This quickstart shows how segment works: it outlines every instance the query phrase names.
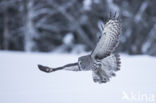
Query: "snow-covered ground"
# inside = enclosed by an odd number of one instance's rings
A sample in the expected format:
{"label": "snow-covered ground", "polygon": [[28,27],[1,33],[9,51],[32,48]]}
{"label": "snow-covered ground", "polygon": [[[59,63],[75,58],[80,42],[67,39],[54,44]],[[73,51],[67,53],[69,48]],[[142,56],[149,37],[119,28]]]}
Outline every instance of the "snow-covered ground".
{"label": "snow-covered ground", "polygon": [[82,72],[60,71],[56,72],[47,74],[38,70],[37,64],[41,64],[55,67],[64,65],[64,64],[77,61],[79,55],[69,54],[34,53],[11,52],[1,51],[0,54],[0,103],[128,103],[133,103],[131,102],[140,103],[156,103],[156,57],[144,56],[133,56],[121,55],[121,60],[122,62],[121,67],[121,71],[117,72],[117,76],[111,79],[111,81],[105,84],[97,84],[93,82],[91,72]]}

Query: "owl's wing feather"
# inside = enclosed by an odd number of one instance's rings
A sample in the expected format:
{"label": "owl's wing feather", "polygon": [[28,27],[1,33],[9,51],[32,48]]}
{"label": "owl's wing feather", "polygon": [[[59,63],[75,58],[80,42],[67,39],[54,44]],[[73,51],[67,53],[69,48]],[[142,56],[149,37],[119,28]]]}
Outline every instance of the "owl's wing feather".
{"label": "owl's wing feather", "polygon": [[120,21],[117,19],[110,19],[105,25],[105,27],[103,29],[102,34],[94,50],[92,51],[91,56],[96,59],[102,59],[110,55],[118,45],[119,44],[120,34]]}
{"label": "owl's wing feather", "polygon": [[81,71],[78,65],[78,63],[74,63],[72,64],[67,64],[70,66],[65,66],[64,70],[73,71]]}
{"label": "owl's wing feather", "polygon": [[100,83],[104,83],[108,82],[111,77],[114,76],[115,76],[115,72],[119,70],[120,70],[120,65],[121,61],[120,63],[120,58],[119,54],[114,54],[116,55],[113,54],[109,56],[103,59],[102,58],[101,64],[102,62],[101,68],[99,68],[94,71],[93,70],[92,76],[93,74],[93,81],[96,82]]}
{"label": "owl's wing feather", "polygon": [[60,70],[64,70],[75,71],[80,71],[79,66],[78,68],[78,63],[71,63],[64,66],[55,68],[47,67],[49,66],[44,66],[39,64],[38,67],[41,71],[48,73]]}

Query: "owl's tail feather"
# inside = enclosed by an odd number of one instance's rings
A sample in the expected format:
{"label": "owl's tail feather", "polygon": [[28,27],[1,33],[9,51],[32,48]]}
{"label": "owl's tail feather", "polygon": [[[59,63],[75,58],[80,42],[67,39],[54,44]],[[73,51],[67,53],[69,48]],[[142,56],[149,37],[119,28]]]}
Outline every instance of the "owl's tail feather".
{"label": "owl's tail feather", "polygon": [[120,55],[118,54],[113,55],[116,57],[116,62],[117,66],[116,67],[116,71],[120,70],[121,64]]}

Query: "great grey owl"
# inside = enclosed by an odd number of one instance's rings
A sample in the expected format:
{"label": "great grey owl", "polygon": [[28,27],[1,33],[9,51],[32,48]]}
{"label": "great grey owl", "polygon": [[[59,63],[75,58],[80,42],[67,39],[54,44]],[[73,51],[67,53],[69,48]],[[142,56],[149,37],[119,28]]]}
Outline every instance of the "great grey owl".
{"label": "great grey owl", "polygon": [[120,37],[120,21],[118,17],[114,16],[110,16],[109,20],[106,22],[104,26],[102,24],[102,32],[100,37],[95,48],[91,53],[91,54],[84,56],[78,58],[78,62],[74,63],[71,63],[61,67],[55,68],[51,68],[46,66],[38,65],[38,67],[40,70],[48,73],[64,69],[64,70],[77,71],[87,71],[91,70],[92,71],[93,81],[96,82],[100,83],[104,83],[108,82],[111,77],[116,75],[114,73],[120,69],[120,59],[119,54],[114,54],[112,53],[117,46],[118,46]]}

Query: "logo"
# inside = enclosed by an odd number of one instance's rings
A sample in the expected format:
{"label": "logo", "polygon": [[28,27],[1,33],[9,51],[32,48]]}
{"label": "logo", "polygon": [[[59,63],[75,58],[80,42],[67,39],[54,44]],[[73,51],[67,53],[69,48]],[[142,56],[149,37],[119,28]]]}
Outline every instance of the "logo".
{"label": "logo", "polygon": [[132,91],[128,92],[124,91],[122,93],[122,100],[134,102],[148,102],[152,103],[155,102],[156,97],[155,96],[153,93],[149,93],[137,92]]}

